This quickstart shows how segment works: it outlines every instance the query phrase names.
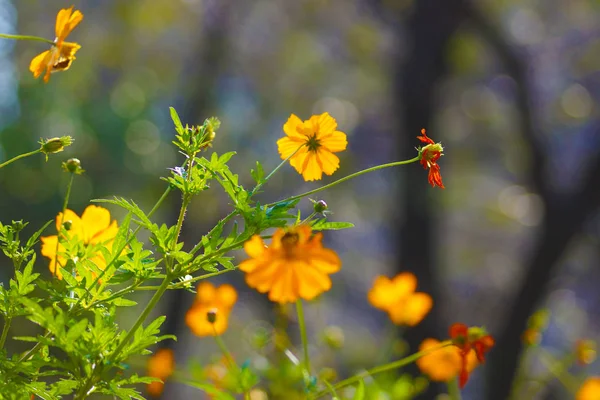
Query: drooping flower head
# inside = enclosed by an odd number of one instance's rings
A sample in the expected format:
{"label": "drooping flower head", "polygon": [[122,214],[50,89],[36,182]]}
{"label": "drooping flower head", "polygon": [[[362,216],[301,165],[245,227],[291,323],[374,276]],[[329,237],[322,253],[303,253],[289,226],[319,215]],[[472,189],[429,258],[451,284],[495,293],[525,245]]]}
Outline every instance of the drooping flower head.
{"label": "drooping flower head", "polygon": [[237,291],[230,285],[226,284],[216,287],[209,282],[202,282],[197,287],[197,292],[196,299],[191,308],[187,311],[185,319],[186,323],[195,335],[200,336],[209,336],[220,335],[227,330],[229,316],[234,305],[237,300]]}
{"label": "drooping flower head", "polygon": [[[442,382],[447,382],[459,375],[462,370],[462,362],[461,350],[454,346],[446,346],[433,351],[418,359],[416,363],[420,370],[433,381]],[[423,340],[418,351],[425,351],[433,349],[440,346],[440,341],[430,338]],[[467,356],[467,372],[470,373],[476,366],[478,362],[474,350],[471,349]]]}
{"label": "drooping flower head", "polygon": [[83,19],[83,14],[78,10],[73,11],[73,6],[67,9],[61,9],[57,14],[55,30],[56,36],[54,43],[51,49],[43,52],[32,59],[30,66],[30,70],[36,79],[44,72],[44,82],[48,82],[50,78],[50,74],[54,72],[67,70],[71,65],[72,61],[75,60],[75,54],[81,47],[78,43],[65,42],[66,38],[70,33]]}
{"label": "drooping flower head", "polygon": [[461,323],[454,323],[449,330],[450,337],[452,340],[453,344],[459,348],[462,361],[461,366],[461,371],[459,377],[459,384],[462,389],[467,382],[469,377],[468,362],[467,358],[470,351],[474,350],[477,358],[480,363],[485,362],[485,353],[491,349],[494,345],[495,341],[483,328],[475,327],[470,328]]}
{"label": "drooping flower head", "polygon": [[155,381],[148,384],[147,391],[151,396],[157,397],[161,395],[164,388],[164,382],[174,371],[175,363],[173,352],[171,349],[161,348],[148,360],[148,376],[161,379],[163,382]]}
{"label": "drooping flower head", "polygon": [[346,149],[347,143],[346,134],[337,130],[337,121],[326,112],[320,115],[313,115],[310,119],[303,122],[296,115],[292,114],[284,125],[283,130],[287,136],[277,141],[278,150],[282,159],[286,159],[291,156],[290,163],[303,177],[305,181],[320,180],[323,172],[328,175],[332,175],[339,167],[339,159],[334,153],[340,152]]}
{"label": "drooping flower head", "polygon": [[425,128],[421,130],[422,136],[416,136],[422,142],[427,144],[419,149],[420,158],[420,162],[424,169],[429,169],[428,177],[428,181],[432,187],[438,186],[443,189],[445,188],[443,184],[439,166],[437,163],[438,159],[443,155],[443,146],[439,143],[435,143],[432,139],[427,136]]}
{"label": "drooping flower head", "polygon": [[378,276],[375,280],[371,289],[368,294],[368,301],[375,307],[387,312],[392,322],[398,325],[416,326],[427,314],[431,310],[433,303],[431,296],[422,292],[415,292],[417,284],[417,279],[414,274],[407,272],[399,274],[392,279],[384,276]]}
{"label": "drooping flower head", "polygon": [[[111,250],[113,241],[118,231],[117,223],[114,219],[111,223],[110,212],[105,208],[93,205],[89,205],[84,211],[81,218],[72,210],[66,209],[64,216],[60,212],[56,218],[56,228],[59,233],[61,230],[61,222],[68,227],[68,236],[69,240],[78,240],[82,245],[79,253],[75,256],[80,260],[86,258],[95,263],[99,269],[104,270],[107,263],[100,251],[98,250],[96,245],[102,245]],[[41,251],[42,255],[50,259],[49,267],[50,271],[62,280],[62,274],[56,263],[63,267],[65,266],[67,261],[63,254],[65,252],[65,248],[61,242],[68,239],[61,234],[60,242],[57,235],[41,237],[42,246]]]}
{"label": "drooping flower head", "polygon": [[246,273],[246,281],[248,285],[262,293],[269,293],[269,299],[274,302],[283,303],[294,302],[300,298],[310,300],[331,288],[331,282],[329,275],[339,271],[342,262],[334,251],[323,247],[322,242],[322,233],[312,234],[310,226],[306,225],[301,225],[285,229],[279,229],[274,233],[271,245],[267,247],[259,235],[254,236],[244,244],[244,249],[250,258],[240,264],[239,269]]}

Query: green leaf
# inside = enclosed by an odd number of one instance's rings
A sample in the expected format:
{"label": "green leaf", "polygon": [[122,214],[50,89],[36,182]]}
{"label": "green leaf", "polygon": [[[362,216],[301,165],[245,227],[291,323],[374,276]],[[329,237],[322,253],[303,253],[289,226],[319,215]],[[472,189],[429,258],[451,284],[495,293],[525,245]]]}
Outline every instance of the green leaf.
{"label": "green leaf", "polygon": [[82,319],[69,329],[68,334],[67,332],[66,340],[69,342],[75,342],[85,331],[88,325],[88,320],[84,318],[85,319]]}
{"label": "green leaf", "polygon": [[264,176],[264,170],[260,162],[256,160],[256,169],[251,169],[251,175],[254,180],[258,184],[262,183]]}
{"label": "green leaf", "polygon": [[28,248],[32,248],[35,244],[42,233],[53,221],[54,220],[51,220],[46,223],[28,239],[26,246]]}
{"label": "green leaf", "polygon": [[181,122],[177,112],[176,112],[175,108],[169,106],[171,118],[174,124],[176,129],[180,134],[182,133],[184,129]]}
{"label": "green leaf", "polygon": [[358,384],[356,391],[354,395],[353,400],[364,400],[365,398],[365,388],[364,381],[361,379]]}
{"label": "green leaf", "polygon": [[123,298],[116,298],[115,300],[111,301],[111,304],[114,304],[115,306],[126,307],[133,306],[137,305],[137,301],[136,303],[135,301]]}
{"label": "green leaf", "polygon": [[354,227],[354,224],[347,222],[328,222],[326,218],[321,218],[323,219],[316,220],[311,223],[312,229],[316,231],[325,230],[337,230],[346,229]]}

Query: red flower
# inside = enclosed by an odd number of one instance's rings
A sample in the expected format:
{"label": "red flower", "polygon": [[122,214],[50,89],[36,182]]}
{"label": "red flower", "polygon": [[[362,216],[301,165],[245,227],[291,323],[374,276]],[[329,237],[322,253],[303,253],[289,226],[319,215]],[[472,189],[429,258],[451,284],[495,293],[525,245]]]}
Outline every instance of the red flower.
{"label": "red flower", "polygon": [[449,330],[450,337],[454,345],[460,349],[461,363],[461,371],[459,377],[459,382],[460,388],[463,388],[467,382],[469,377],[469,373],[467,369],[467,357],[471,349],[475,351],[478,361],[482,364],[485,360],[485,353],[491,349],[494,345],[495,341],[492,336],[488,335],[482,328],[473,328],[469,329],[465,324],[459,323],[454,323]]}
{"label": "red flower", "polygon": [[441,188],[445,188],[443,184],[439,166],[436,161],[443,155],[443,148],[440,143],[436,143],[426,135],[426,130],[422,128],[421,132],[422,136],[416,136],[422,142],[427,145],[420,149],[420,162],[424,169],[429,169],[428,177],[428,181],[432,187],[437,186]]}

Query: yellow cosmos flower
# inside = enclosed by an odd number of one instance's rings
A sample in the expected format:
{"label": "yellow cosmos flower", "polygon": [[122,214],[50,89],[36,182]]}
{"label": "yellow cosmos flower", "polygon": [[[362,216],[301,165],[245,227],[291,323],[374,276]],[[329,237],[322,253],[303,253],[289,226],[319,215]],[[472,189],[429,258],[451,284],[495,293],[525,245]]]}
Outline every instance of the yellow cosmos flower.
{"label": "yellow cosmos flower", "polygon": [[283,130],[287,136],[277,141],[278,150],[282,159],[286,159],[294,154],[290,159],[290,163],[303,177],[305,181],[320,180],[323,172],[329,176],[339,168],[339,158],[333,153],[340,152],[346,149],[347,143],[346,134],[337,130],[337,121],[327,113],[319,115],[315,115],[303,122],[296,115],[292,114],[284,125]]}
{"label": "yellow cosmos flower", "polygon": [[417,280],[413,273],[404,272],[391,279],[384,276],[378,276],[375,280],[371,289],[368,294],[368,300],[374,307],[387,312],[392,322],[398,325],[402,325],[415,326],[428,314],[432,307],[433,301],[430,295],[420,292],[415,292],[417,284]]}
{"label": "yellow cosmos flower", "polygon": [[595,376],[587,379],[583,384],[578,391],[576,395],[576,400],[600,400],[600,376]]}
{"label": "yellow cosmos flower", "polygon": [[225,332],[228,326],[228,319],[231,311],[237,299],[237,291],[230,285],[225,284],[217,287],[208,282],[202,282],[197,287],[197,292],[196,301],[188,311],[185,318],[187,324],[195,335],[200,336],[207,336],[220,335]]}
{"label": "yellow cosmos flower", "polygon": [[[447,346],[426,355],[418,359],[416,363],[420,370],[433,381],[446,382],[456,377],[461,371],[461,360],[460,349],[455,346]],[[419,351],[425,351],[439,346],[440,342],[436,339],[428,338],[423,341],[419,347]],[[467,371],[470,373],[478,363],[475,351],[471,350],[467,357]]]}
{"label": "yellow cosmos flower", "polygon": [[[67,209],[63,217],[61,212],[56,218],[56,228],[60,233],[61,225],[61,221],[70,225],[68,235],[70,239],[77,239],[83,243],[85,257],[95,263],[98,268],[102,270],[106,267],[106,261],[103,256],[99,251],[94,250],[95,244],[101,244],[112,250],[112,243],[118,231],[117,221],[111,221],[110,213],[107,209],[94,205],[90,205],[84,211],[81,218],[71,210]],[[62,274],[56,265],[57,260],[60,266],[64,267],[67,261],[63,255],[65,248],[59,241],[57,235],[41,237],[42,245],[41,251],[42,255],[50,259],[49,270],[60,279],[62,279]],[[61,237],[61,242],[67,238]]]}
{"label": "yellow cosmos flower", "polygon": [[65,42],[66,38],[70,33],[83,19],[83,15],[79,10],[73,11],[73,6],[68,9],[61,9],[57,14],[55,30],[56,36],[54,43],[51,49],[43,52],[32,59],[29,69],[33,74],[36,79],[45,72],[43,80],[47,83],[50,78],[50,74],[54,72],[68,70],[73,60],[75,60],[75,54],[81,47],[78,43]]}
{"label": "yellow cosmos flower", "polygon": [[294,302],[300,298],[310,300],[331,288],[331,281],[328,275],[339,271],[342,262],[333,250],[322,248],[322,232],[311,236],[311,228],[305,224],[284,230],[280,228],[275,232],[270,246],[266,247],[262,239],[258,234],[254,236],[244,244],[244,248],[250,259],[243,261],[238,268],[246,273],[246,281],[248,285],[262,293],[269,293],[269,299],[274,302],[283,303]]}
{"label": "yellow cosmos flower", "polygon": [[[173,352],[171,349],[163,349],[158,350],[150,359],[148,362],[148,376],[157,378],[163,381],[167,379],[174,371],[175,364]],[[148,384],[147,391],[151,396],[157,397],[162,394],[164,387],[164,382],[155,381]]]}

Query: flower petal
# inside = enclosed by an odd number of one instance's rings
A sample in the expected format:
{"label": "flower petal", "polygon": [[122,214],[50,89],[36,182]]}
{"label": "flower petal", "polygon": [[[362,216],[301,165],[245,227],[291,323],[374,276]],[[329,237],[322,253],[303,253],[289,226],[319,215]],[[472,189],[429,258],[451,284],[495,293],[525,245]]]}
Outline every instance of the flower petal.
{"label": "flower petal", "polygon": [[260,235],[254,235],[248,240],[244,243],[244,249],[247,255],[252,258],[257,258],[262,256],[266,250],[265,245]]}
{"label": "flower petal", "polygon": [[284,137],[277,140],[278,151],[282,159],[284,160],[291,156],[295,152],[306,143],[306,138],[302,139],[296,138]]}
{"label": "flower petal", "polygon": [[214,286],[209,282],[201,282],[197,287],[196,296],[196,300],[201,303],[206,304],[211,304],[215,301],[216,290]]}
{"label": "flower petal", "polygon": [[218,287],[216,295],[220,308],[230,308],[234,305],[237,300],[237,293],[233,286],[225,284]]}
{"label": "flower petal", "polygon": [[34,57],[30,63],[29,69],[33,74],[34,78],[38,78],[45,70],[50,68],[49,64],[51,56],[50,49],[41,53]]}
{"label": "flower petal", "polygon": [[84,211],[81,218],[84,229],[84,243],[91,243],[93,239],[103,231],[109,227],[111,222],[110,219],[110,212],[105,208],[93,205],[89,205]]}
{"label": "flower petal", "polygon": [[315,119],[318,121],[318,128],[317,137],[319,140],[323,136],[335,131],[337,127],[337,123],[335,119],[328,114],[330,113],[324,112]]}
{"label": "flower petal", "polygon": [[325,135],[321,137],[319,141],[322,147],[332,152],[337,152],[344,151],[347,146],[347,138],[346,134],[340,131],[335,131],[330,134]]}
{"label": "flower petal", "polygon": [[81,22],[83,18],[83,14],[79,10],[73,11],[73,6],[68,9],[61,9],[57,14],[55,30],[57,40],[56,41],[59,46],[75,27]]}
{"label": "flower petal", "polygon": [[305,181],[309,181],[318,180],[322,179],[322,167],[317,157],[315,152],[309,152],[307,156],[304,161],[302,168],[302,175]]}
{"label": "flower petal", "polygon": [[[303,133],[304,125],[301,119],[294,114],[291,114],[286,123],[284,124],[283,129],[287,136],[293,139],[299,140],[306,141],[306,137]],[[283,157],[286,158],[288,157]]]}
{"label": "flower petal", "polygon": [[332,175],[339,167],[340,161],[338,157],[329,151],[323,148],[319,148],[317,152],[317,156],[321,163],[323,172],[328,175]]}

